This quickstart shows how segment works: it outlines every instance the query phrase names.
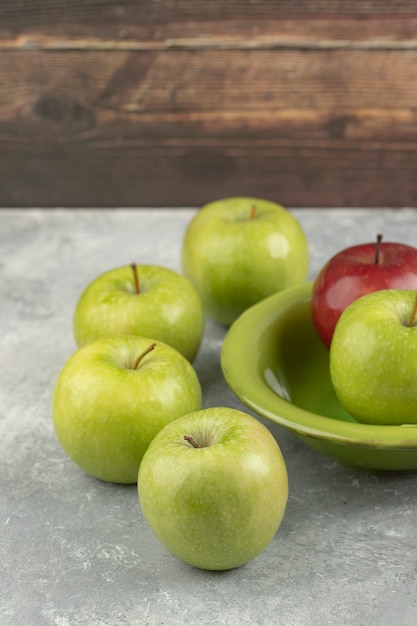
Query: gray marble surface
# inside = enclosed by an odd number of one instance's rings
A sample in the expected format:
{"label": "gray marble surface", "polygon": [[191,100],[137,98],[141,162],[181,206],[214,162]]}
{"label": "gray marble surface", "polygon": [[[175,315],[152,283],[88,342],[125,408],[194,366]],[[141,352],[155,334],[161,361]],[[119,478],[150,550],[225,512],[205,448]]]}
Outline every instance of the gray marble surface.
{"label": "gray marble surface", "polygon": [[[134,261],[156,263],[178,270],[181,239],[194,210],[0,210],[0,525],[0,567],[1,571],[0,624],[4,626],[55,626],[217,625],[389,625],[414,626],[417,622],[417,474],[383,474],[364,472],[341,466],[309,449],[291,433],[268,423],[279,443],[288,467],[290,491],[286,514],[276,537],[260,556],[242,568],[222,573],[204,572],[182,564],[157,542],[141,515],[135,488],[104,484],[84,474],[63,453],[54,436],[50,410],[51,392],[58,372],[75,347],[71,327],[73,310],[80,292],[88,282],[107,269]],[[373,239],[379,231],[387,239],[417,244],[417,210],[330,210],[294,209],[310,241],[311,260],[310,279],[329,256],[346,246]],[[195,365],[203,387],[203,406],[225,405],[244,408],[224,382],[218,361],[225,330],[207,320],[202,348]]]}

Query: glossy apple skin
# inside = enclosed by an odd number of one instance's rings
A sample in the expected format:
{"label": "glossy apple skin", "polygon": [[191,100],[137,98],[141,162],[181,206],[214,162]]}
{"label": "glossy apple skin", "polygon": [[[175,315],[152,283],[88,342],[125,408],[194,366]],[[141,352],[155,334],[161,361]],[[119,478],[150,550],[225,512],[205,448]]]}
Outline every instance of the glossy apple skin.
{"label": "glossy apple skin", "polygon": [[[283,518],[288,496],[288,480],[286,466],[278,444],[268,429],[258,420],[243,412],[231,408],[216,407],[202,410],[180,418],[163,429],[151,443],[140,466],[138,480],[138,495],[143,514],[157,538],[175,555],[189,565],[208,570],[225,570],[240,566],[259,555],[273,538]],[[204,447],[194,448],[184,440],[184,435],[191,436]]]}
{"label": "glossy apple skin", "polygon": [[370,243],[353,246],[340,251],[325,264],[317,276],[313,286],[311,308],[313,321],[318,334],[325,346],[329,349],[336,324],[341,314],[349,304],[363,295],[382,289],[417,289],[417,249],[409,245],[392,242],[380,242],[379,262],[375,264],[376,244]]}
{"label": "glossy apple skin", "polygon": [[417,395],[416,391],[417,371],[417,320],[415,315],[416,291],[393,289],[376,291],[361,297],[349,305],[342,314],[336,327],[330,349],[330,373],[333,386],[339,401],[356,420],[363,423],[388,425],[417,424]]}
{"label": "glossy apple skin", "polygon": [[90,283],[84,290],[77,303],[73,319],[73,331],[78,348],[103,336],[136,335],[155,338],[172,346],[193,362],[200,346],[204,329],[204,313],[201,300],[196,290],[184,276],[170,269],[153,265],[137,265],[141,293],[135,293],[134,275],[131,266],[125,266],[105,272]]}
{"label": "glossy apple skin", "polygon": [[134,359],[153,343],[154,339],[132,336],[99,339],[77,350],[65,363],[54,386],[52,404],[53,423],[58,441],[69,457],[88,474],[105,481],[124,484],[135,484],[141,459],[154,436],[170,421],[201,407],[201,387],[195,371],[189,361],[176,350],[161,342],[156,342],[155,349],[144,357],[137,369],[133,369]]}
{"label": "glossy apple skin", "polygon": [[[246,197],[224,198],[204,206],[196,214],[187,227],[182,244],[182,269],[199,293],[207,314],[218,323],[228,326],[246,309],[269,295],[305,281],[308,269],[309,257],[307,240],[300,224],[290,212],[278,204],[262,199]],[[250,220],[251,211],[255,206],[255,216]]]}

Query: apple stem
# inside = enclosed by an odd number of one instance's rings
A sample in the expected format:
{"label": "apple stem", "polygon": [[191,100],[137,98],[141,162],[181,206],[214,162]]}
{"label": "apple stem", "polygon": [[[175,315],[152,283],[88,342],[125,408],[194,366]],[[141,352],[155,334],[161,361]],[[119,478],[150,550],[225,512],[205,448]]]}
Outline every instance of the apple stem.
{"label": "apple stem", "polygon": [[192,447],[195,448],[200,448],[200,446],[192,436],[184,435],[184,440],[191,444]]}
{"label": "apple stem", "polygon": [[375,261],[374,259],[375,264],[379,264],[380,248],[383,236],[382,234],[378,234],[377,237],[375,252]]}
{"label": "apple stem", "polygon": [[409,320],[409,326],[411,327],[415,325],[417,313],[417,291],[416,293],[416,297],[414,303],[413,310],[412,308],[412,313]]}
{"label": "apple stem", "polygon": [[253,220],[255,218],[256,212],[256,205],[257,204],[253,203],[251,209],[249,217],[249,220]]}
{"label": "apple stem", "polygon": [[135,289],[136,294],[139,294],[140,292],[139,275],[138,277],[137,265],[134,263],[132,263],[131,266],[133,273]]}
{"label": "apple stem", "polygon": [[137,369],[140,363],[144,357],[152,351],[156,347],[156,343],[154,343],[150,345],[136,358],[132,369],[135,370]]}

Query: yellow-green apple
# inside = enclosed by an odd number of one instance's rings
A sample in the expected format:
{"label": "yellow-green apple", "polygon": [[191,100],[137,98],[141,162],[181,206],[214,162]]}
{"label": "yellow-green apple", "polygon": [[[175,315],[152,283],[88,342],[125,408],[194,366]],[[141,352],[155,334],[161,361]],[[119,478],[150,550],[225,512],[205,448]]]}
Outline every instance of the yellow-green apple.
{"label": "yellow-green apple", "polygon": [[108,271],[98,277],[87,286],[79,298],[74,314],[73,323],[74,335],[78,348],[102,336],[135,335],[150,337],[160,340],[174,347],[191,361],[195,358],[201,343],[204,327],[204,316],[202,302],[196,290],[184,276],[170,269],[154,265],[139,265],[133,264]]}
{"label": "yellow-green apple", "polygon": [[163,428],[150,444],[139,469],[138,493],[143,515],[156,536],[169,551],[189,565],[208,570],[224,570],[241,566],[261,553],[273,538],[282,521],[288,497],[288,480],[285,462],[275,438],[261,422],[248,414],[231,408],[216,407],[201,410],[182,417]]}
{"label": "yellow-green apple", "polygon": [[375,243],[368,243],[352,246],[342,250],[331,258],[322,268],[314,281],[311,306],[313,322],[319,336],[326,347],[330,347],[335,326],[341,314],[348,305],[361,296],[374,291],[384,289],[417,289],[417,248],[405,244],[392,242],[382,242],[382,235],[378,235]]}
{"label": "yellow-green apple", "polygon": [[377,424],[417,424],[417,293],[413,290],[400,290],[390,289],[376,291],[358,298],[345,309],[337,323],[330,349],[330,371],[332,383],[339,401],[358,422]]}
{"label": "yellow-green apple", "polygon": [[201,388],[196,372],[188,360],[175,349],[162,342],[138,336],[103,337],[77,350],[65,363],[54,385],[52,407],[53,422],[58,441],[69,457],[88,474],[105,481],[127,484],[135,484],[141,459],[154,436],[169,422],[185,414],[201,408]]}
{"label": "yellow-green apple", "polygon": [[307,275],[309,259],[307,239],[300,224],[293,214],[278,204],[262,199],[247,197],[235,197],[219,200],[206,205],[198,211],[188,225],[182,243],[182,270],[199,292],[206,311],[215,322],[228,326],[247,308],[273,293],[304,282]]}

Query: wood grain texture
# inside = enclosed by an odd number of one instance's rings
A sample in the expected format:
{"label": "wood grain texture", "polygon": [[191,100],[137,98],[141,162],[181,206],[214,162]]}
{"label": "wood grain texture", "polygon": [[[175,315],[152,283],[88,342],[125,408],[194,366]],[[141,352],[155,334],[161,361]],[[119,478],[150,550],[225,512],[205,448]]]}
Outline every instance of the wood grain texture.
{"label": "wood grain texture", "polygon": [[353,3],[339,0],[267,2],[201,1],[77,2],[26,0],[0,3],[0,206],[194,206],[225,195],[249,194],[272,198],[289,206],[416,206],[417,200],[417,7],[413,1]]}

